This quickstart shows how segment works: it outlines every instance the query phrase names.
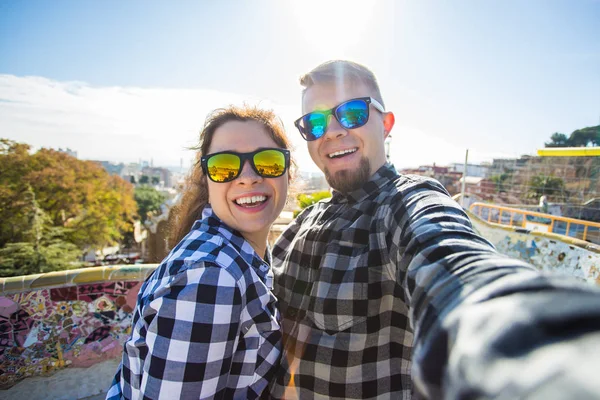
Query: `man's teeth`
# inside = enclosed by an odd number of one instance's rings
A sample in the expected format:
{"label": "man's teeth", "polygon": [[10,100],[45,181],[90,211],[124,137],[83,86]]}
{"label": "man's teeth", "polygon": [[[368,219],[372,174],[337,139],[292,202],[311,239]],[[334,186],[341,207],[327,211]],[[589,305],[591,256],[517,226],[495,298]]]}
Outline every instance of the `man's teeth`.
{"label": "man's teeth", "polygon": [[345,154],[357,152],[357,148],[352,148],[354,149],[348,149],[339,151],[332,153],[331,153],[327,156],[330,158],[341,156]]}
{"label": "man's teeth", "polygon": [[239,205],[250,204],[252,204],[266,201],[267,197],[265,196],[259,195],[257,196],[251,196],[239,198],[234,201]]}

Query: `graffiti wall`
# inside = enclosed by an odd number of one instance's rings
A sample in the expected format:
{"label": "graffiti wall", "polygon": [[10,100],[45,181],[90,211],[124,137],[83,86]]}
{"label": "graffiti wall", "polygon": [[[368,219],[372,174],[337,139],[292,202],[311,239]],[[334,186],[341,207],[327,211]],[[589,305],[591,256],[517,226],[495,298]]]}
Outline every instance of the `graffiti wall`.
{"label": "graffiti wall", "polygon": [[0,304],[0,389],[7,389],[20,380],[29,377],[43,375],[64,368],[88,367],[98,362],[120,356],[123,343],[129,335],[132,315],[141,282],[157,265],[128,267],[101,267],[22,277],[1,279]]}

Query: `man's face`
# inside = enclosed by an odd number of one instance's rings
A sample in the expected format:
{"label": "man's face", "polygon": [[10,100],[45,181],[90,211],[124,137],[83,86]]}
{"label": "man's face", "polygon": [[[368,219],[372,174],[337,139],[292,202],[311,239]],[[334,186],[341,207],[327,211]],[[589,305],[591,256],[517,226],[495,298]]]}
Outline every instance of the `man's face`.
{"label": "man's face", "polygon": [[[384,116],[372,106],[369,106],[369,120],[364,126],[354,129],[344,129],[335,118],[331,117],[325,134],[319,139],[307,142],[309,152],[316,165],[323,171],[330,186],[336,190],[346,193],[360,188],[386,161],[384,142],[389,132],[384,129]],[[305,91],[303,102],[303,114],[318,110],[328,110],[350,99],[372,96],[372,91],[364,84],[348,83],[343,85],[325,84],[314,85]]]}

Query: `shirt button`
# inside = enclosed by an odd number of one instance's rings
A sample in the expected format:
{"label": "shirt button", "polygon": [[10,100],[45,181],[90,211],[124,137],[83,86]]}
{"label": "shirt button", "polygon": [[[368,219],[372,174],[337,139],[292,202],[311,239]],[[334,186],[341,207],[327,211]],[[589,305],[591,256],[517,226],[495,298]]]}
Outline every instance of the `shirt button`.
{"label": "shirt button", "polygon": [[288,316],[293,317],[295,317],[297,315],[297,311],[295,310],[291,310],[288,312]]}

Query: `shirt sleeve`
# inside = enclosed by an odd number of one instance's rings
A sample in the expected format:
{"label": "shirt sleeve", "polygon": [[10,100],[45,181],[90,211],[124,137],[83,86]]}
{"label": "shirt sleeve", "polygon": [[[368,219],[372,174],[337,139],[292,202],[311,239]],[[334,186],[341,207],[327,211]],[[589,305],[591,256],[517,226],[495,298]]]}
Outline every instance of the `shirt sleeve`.
{"label": "shirt sleeve", "polygon": [[[134,328],[132,339],[126,344],[122,374],[130,375],[130,384],[121,388],[125,398],[179,399],[223,398],[227,389],[227,384],[240,326],[240,315],[243,307],[241,292],[235,279],[226,269],[203,262],[180,273],[168,284],[154,292],[140,311],[141,315],[140,321]],[[129,380],[121,379],[122,384]],[[137,373],[138,381],[134,377]]]}
{"label": "shirt sleeve", "polygon": [[[584,398],[600,389],[597,379],[584,379],[586,369],[595,370],[590,360],[598,358],[600,339],[597,333],[600,319],[600,297],[596,289],[565,277],[542,275],[527,263],[498,254],[492,245],[474,232],[469,219],[460,206],[448,196],[444,188],[436,181],[420,181],[403,194],[394,216],[395,226],[391,231],[391,256],[398,266],[397,279],[403,286],[410,305],[410,316],[415,332],[413,359],[413,378],[417,391],[427,398],[522,398],[526,395],[532,398],[564,398]],[[596,356],[585,357],[591,350]]]}

